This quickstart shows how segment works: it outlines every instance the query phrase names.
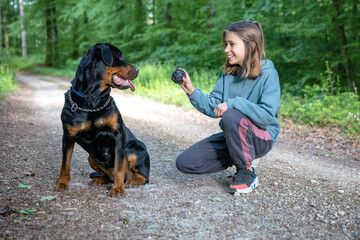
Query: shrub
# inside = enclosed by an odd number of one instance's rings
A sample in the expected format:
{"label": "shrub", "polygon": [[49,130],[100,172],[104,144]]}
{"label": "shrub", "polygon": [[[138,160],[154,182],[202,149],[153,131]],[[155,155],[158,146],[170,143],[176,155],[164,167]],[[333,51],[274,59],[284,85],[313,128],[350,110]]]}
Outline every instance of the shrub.
{"label": "shrub", "polygon": [[16,76],[15,71],[11,70],[7,65],[1,64],[0,67],[0,100],[3,100],[5,97],[6,93],[12,92],[13,91],[17,89],[18,85],[16,81]]}

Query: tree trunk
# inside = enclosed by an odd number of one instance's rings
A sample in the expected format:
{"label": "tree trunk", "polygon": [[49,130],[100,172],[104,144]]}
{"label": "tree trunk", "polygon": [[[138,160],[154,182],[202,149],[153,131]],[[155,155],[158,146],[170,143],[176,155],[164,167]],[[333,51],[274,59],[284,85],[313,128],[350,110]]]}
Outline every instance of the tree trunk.
{"label": "tree trunk", "polygon": [[57,65],[59,60],[59,56],[58,41],[58,34],[56,17],[56,10],[55,5],[52,9],[52,17],[51,15],[52,21],[52,29],[53,37],[52,41],[53,47],[53,57],[54,57],[53,61],[53,65]]}
{"label": "tree trunk", "polygon": [[72,59],[74,59],[74,60],[79,58],[79,53],[78,48],[79,50],[78,37],[78,31],[79,25],[77,21],[74,23],[73,32],[72,30],[73,34],[73,46],[72,55]]}
{"label": "tree trunk", "polygon": [[27,57],[27,53],[26,38],[26,33],[24,23],[24,11],[23,0],[19,0],[20,14],[21,31],[22,45],[22,55],[23,57]]}
{"label": "tree trunk", "polygon": [[165,27],[168,28],[171,26],[171,22],[172,18],[170,14],[170,9],[172,4],[171,3],[167,3],[164,9],[163,16],[163,17],[165,21]]}
{"label": "tree trunk", "polygon": [[2,26],[1,22],[2,17],[1,19],[2,16],[1,11],[2,5],[0,0],[0,60],[1,62],[2,54],[2,31],[1,24]]}
{"label": "tree trunk", "polygon": [[51,14],[51,10],[50,8],[46,8],[45,12],[46,24],[46,37],[47,35],[46,44],[46,50],[45,65],[48,66],[52,66],[53,55],[52,40],[52,27]]}
{"label": "tree trunk", "polygon": [[338,35],[341,45],[341,53],[343,56],[344,60],[344,64],[346,75],[347,82],[348,84],[350,89],[354,92],[356,87],[355,83],[354,74],[354,69],[349,54],[349,50],[347,44],[348,42],[346,37],[344,23],[340,20],[341,16],[343,13],[342,5],[344,4],[343,0],[333,0],[332,2],[336,12],[335,16],[333,18]]}
{"label": "tree trunk", "polygon": [[2,15],[4,33],[4,40],[5,48],[8,49],[9,49],[9,37],[7,29],[7,18],[5,12],[5,5],[2,5]]}
{"label": "tree trunk", "polygon": [[157,0],[153,0],[152,3],[152,10],[153,24],[154,26],[156,23],[156,15],[155,17],[156,13],[155,15],[156,8],[155,4],[157,3],[155,1]]}
{"label": "tree trunk", "polygon": [[215,24],[211,23],[211,21],[215,16],[215,10],[213,5],[213,1],[211,0],[210,0],[208,6],[208,16],[207,33],[209,34],[211,33],[211,29],[215,28],[214,27],[214,25]]}

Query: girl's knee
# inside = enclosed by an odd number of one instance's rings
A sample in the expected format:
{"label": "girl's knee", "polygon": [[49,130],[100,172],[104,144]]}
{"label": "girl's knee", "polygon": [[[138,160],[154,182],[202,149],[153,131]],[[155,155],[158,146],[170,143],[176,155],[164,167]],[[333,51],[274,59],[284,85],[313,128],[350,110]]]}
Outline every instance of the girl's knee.
{"label": "girl's knee", "polygon": [[179,171],[183,173],[187,173],[188,172],[187,169],[188,167],[186,163],[187,162],[185,158],[184,159],[183,154],[180,154],[176,159],[176,167]]}
{"label": "girl's knee", "polygon": [[179,158],[178,156],[176,159],[176,168],[181,172],[183,172],[183,166],[182,162]]}
{"label": "girl's knee", "polygon": [[238,110],[234,109],[228,109],[223,115],[222,119],[224,127],[226,128],[226,126],[230,126],[235,123],[236,124],[238,125],[240,120],[243,118],[245,118],[245,115]]}

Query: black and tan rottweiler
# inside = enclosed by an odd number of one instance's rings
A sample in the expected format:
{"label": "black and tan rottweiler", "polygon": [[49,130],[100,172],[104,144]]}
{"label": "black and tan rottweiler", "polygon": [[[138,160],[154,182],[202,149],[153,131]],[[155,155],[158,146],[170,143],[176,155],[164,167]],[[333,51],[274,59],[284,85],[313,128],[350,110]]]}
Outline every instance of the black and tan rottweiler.
{"label": "black and tan rottweiler", "polygon": [[62,153],[62,161],[60,173],[56,186],[56,190],[64,190],[69,188],[70,172],[70,162],[75,142],[89,153],[89,164],[97,173],[90,183],[101,184],[113,182],[114,184],[109,194],[114,197],[125,193],[125,186],[137,186],[149,182],[150,160],[145,144],[137,139],[125,125],[118,109],[113,99],[110,95],[111,87],[122,89],[128,89],[135,90],[132,80],[137,77],[139,69],[126,62],[121,51],[112,45],[99,43],[89,48],[87,54],[83,57],[77,70],[75,78],[71,82],[72,86],[65,94],[65,102],[61,116],[63,128]]}

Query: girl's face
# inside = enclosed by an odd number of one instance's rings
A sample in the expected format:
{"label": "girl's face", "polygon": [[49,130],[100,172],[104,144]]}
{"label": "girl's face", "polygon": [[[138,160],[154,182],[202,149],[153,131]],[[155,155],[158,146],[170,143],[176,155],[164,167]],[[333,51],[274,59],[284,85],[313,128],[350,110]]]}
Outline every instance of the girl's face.
{"label": "girl's face", "polygon": [[238,37],[235,33],[231,32],[227,32],[225,36],[225,49],[224,51],[227,55],[228,61],[230,65],[238,65],[242,66],[244,60],[245,54],[245,47],[244,43],[241,38]]}

